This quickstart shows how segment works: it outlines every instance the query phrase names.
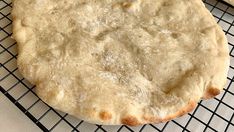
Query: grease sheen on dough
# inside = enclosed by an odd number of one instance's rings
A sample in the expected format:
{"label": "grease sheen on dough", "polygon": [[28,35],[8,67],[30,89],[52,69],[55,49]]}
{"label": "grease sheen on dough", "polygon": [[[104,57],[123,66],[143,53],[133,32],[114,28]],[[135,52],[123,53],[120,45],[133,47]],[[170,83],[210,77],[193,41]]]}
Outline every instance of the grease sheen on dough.
{"label": "grease sheen on dough", "polygon": [[213,17],[204,6],[201,0],[80,0],[14,0],[12,13],[13,17],[13,35],[18,43],[18,66],[23,76],[36,86],[36,91],[39,97],[51,106],[55,108],[68,113],[89,122],[101,124],[109,124],[114,125],[119,124],[136,125],[153,122],[157,123],[166,121],[185,114],[193,109],[201,98],[210,98],[218,94],[222,89],[225,83],[229,62],[227,41],[222,30],[216,23]]}

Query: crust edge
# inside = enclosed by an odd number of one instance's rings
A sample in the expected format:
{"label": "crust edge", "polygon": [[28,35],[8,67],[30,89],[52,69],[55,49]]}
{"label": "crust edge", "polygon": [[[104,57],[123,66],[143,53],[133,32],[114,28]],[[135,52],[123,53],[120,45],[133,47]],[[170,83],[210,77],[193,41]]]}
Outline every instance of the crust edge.
{"label": "crust edge", "polygon": [[121,119],[121,123],[124,125],[132,126],[136,126],[149,123],[159,123],[166,122],[177,117],[183,116],[184,115],[192,111],[197,105],[198,104],[194,101],[190,101],[187,105],[175,113],[167,116],[164,118],[150,117],[152,116],[145,116],[145,115],[142,117],[143,121],[139,121],[136,117],[132,116],[126,116]]}
{"label": "crust edge", "polygon": [[213,98],[221,93],[221,89],[220,89],[213,87],[209,87],[205,90],[205,94],[204,92],[202,99],[209,99]]}

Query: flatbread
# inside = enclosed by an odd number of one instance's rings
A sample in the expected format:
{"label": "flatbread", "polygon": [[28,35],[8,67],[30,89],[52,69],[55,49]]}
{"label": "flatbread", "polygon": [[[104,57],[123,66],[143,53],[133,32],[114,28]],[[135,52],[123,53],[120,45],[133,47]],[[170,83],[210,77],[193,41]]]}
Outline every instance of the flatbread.
{"label": "flatbread", "polygon": [[200,0],[80,0],[14,0],[12,13],[13,19],[13,36],[18,43],[18,67],[24,77],[32,83],[36,85],[36,92],[40,98],[54,108],[68,113],[86,121],[93,123],[111,125],[125,124],[128,125],[138,125],[148,123],[155,123],[164,122],[175,118],[181,116],[194,109],[198,101],[202,98],[208,99],[213,97],[220,93],[225,84],[229,63],[228,47],[226,38],[222,30]]}
{"label": "flatbread", "polygon": [[234,0],[223,0],[226,2],[232,5],[233,7],[234,5]]}

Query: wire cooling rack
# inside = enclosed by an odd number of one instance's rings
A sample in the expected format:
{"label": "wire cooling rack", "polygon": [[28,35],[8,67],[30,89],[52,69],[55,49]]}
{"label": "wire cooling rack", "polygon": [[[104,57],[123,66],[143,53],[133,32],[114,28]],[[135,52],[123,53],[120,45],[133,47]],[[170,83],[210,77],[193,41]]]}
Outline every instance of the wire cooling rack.
{"label": "wire cooling rack", "polygon": [[104,132],[109,131],[128,132],[139,131],[143,131],[147,132],[152,131],[176,131],[174,132],[181,131],[208,131],[206,132],[215,131],[225,131],[234,132],[234,8],[221,1],[211,0],[204,0],[206,6],[212,13],[225,32],[228,39],[231,59],[231,64],[227,79],[227,84],[221,94],[212,100],[204,101],[200,101],[195,110],[184,116],[166,123],[156,124],[151,124],[135,127],[131,127],[123,125],[121,126],[107,126],[90,124],[59,111],[55,110],[40,100],[34,92],[35,85],[34,87],[21,76],[16,65],[17,52],[16,49],[16,42],[11,38],[12,32],[12,22],[10,13],[12,6],[11,0],[0,0],[0,90],[0,94],[3,94],[15,105],[43,131],[83,131],[87,132],[92,131]]}

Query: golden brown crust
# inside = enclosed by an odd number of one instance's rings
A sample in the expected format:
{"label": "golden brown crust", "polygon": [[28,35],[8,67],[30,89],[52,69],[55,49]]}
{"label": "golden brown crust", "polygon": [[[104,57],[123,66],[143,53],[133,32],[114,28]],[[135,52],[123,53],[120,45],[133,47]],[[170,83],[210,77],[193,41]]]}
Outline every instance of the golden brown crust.
{"label": "golden brown crust", "polygon": [[132,116],[127,116],[123,118],[122,117],[121,122],[122,124],[132,126],[136,126],[139,125],[144,123],[140,123],[136,117]]}
{"label": "golden brown crust", "polygon": [[177,117],[183,116],[183,115],[188,113],[190,112],[196,107],[197,103],[194,101],[190,101],[187,106],[184,107],[178,111],[174,114],[172,114],[164,118],[160,118],[152,117],[143,116],[143,118],[146,122],[151,123],[159,123],[166,122],[173,119]]}
{"label": "golden brown crust", "polygon": [[207,88],[202,98],[205,99],[210,99],[218,95],[218,93],[219,95],[221,91],[220,90],[220,89],[212,87],[208,87],[210,88]]}
{"label": "golden brown crust", "polygon": [[99,114],[100,119],[105,120],[110,120],[112,117],[111,113],[105,111],[101,111]]}
{"label": "golden brown crust", "polygon": [[190,101],[187,106],[186,106],[178,111],[174,114],[168,116],[161,121],[165,122],[171,120],[177,117],[184,116],[182,115],[186,114],[190,112],[196,107],[197,103],[194,101]]}

